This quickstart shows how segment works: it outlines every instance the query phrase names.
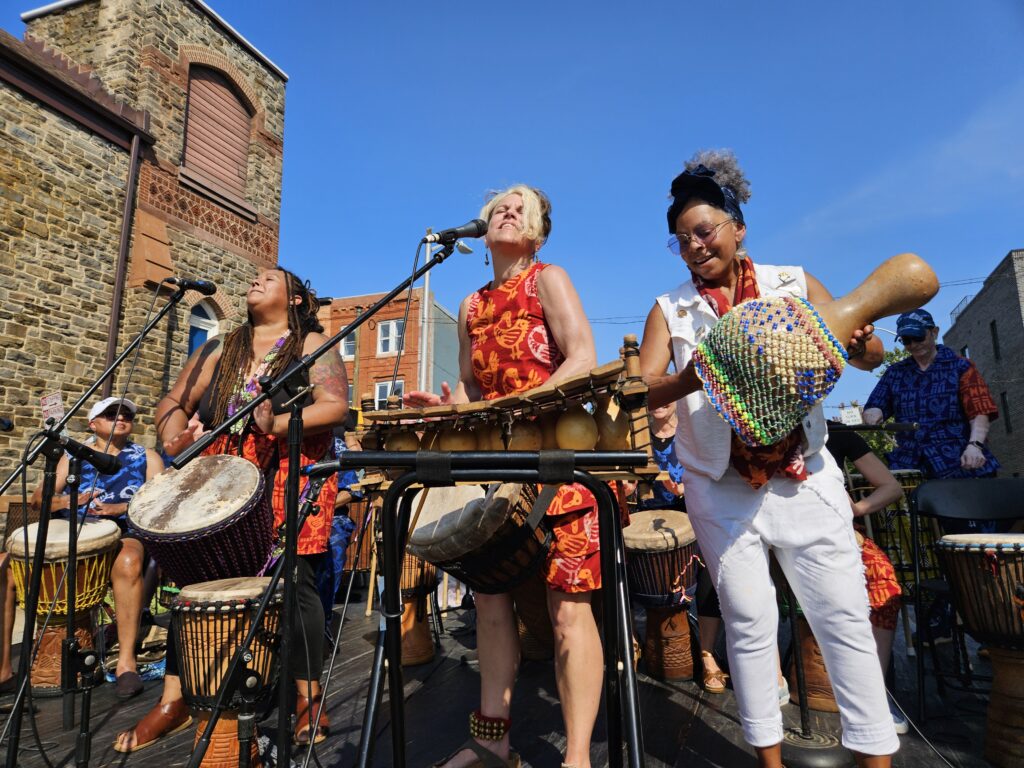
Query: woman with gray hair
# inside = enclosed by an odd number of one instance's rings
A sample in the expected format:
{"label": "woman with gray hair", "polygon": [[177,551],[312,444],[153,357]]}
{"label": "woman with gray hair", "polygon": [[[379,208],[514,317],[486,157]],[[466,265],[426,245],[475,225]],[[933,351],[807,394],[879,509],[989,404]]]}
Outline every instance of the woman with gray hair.
{"label": "woman with gray hair", "polygon": [[[577,294],[565,270],[536,259],[551,230],[550,203],[539,189],[517,184],[493,195],[479,215],[489,223],[485,241],[493,260],[493,279],[462,302],[459,314],[459,379],[453,391],[444,382],[441,395],[413,391],[404,396],[407,405],[422,406],[493,399],[522,392],[591,370],[597,363],[592,333]],[[603,662],[599,636],[591,608],[591,596],[600,585],[596,500],[586,489],[576,484],[561,486],[546,514],[555,536],[544,568],[549,613],[554,628],[556,677],[566,728],[565,766],[590,768],[590,740],[600,701]],[[509,748],[510,705],[519,659],[518,635],[510,596],[477,594],[477,642],[481,679],[481,706],[470,717],[470,739],[442,764],[449,768],[519,766],[519,756]]]}
{"label": "woman with gray hair", "polygon": [[[672,252],[681,256],[689,274],[680,286],[658,297],[647,319],[641,350],[641,367],[650,386],[650,406],[677,401],[676,453],[685,468],[687,509],[705,560],[718,589],[726,631],[728,656],[745,737],[755,749],[762,768],[780,768],[783,731],[775,670],[778,614],[769,568],[769,550],[775,554],[821,646],[841,713],[844,745],[855,752],[859,766],[887,768],[899,744],[887,704],[869,618],[863,566],[851,523],[852,511],[839,467],[824,448],[827,428],[819,405],[794,430],[773,446],[751,447],[738,438],[705,395],[691,359],[695,349],[722,315],[738,304],[762,297],[801,297],[817,305],[833,299],[823,285],[800,267],[755,265],[743,247],[746,227],[741,206],[749,197],[749,185],[732,152],[707,152],[696,155],[673,182],[667,218]],[[846,342],[852,366],[874,369],[881,360],[883,348],[867,325]],[[666,373],[673,362],[676,373]]]}

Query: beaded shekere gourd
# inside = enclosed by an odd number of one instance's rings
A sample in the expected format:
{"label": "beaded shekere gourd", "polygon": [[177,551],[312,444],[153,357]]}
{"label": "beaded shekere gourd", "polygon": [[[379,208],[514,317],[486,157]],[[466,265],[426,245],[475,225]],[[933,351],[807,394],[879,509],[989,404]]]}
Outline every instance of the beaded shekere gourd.
{"label": "beaded shekere gourd", "polygon": [[745,444],[752,446],[772,445],[787,436],[813,407],[830,393],[844,369],[849,356],[814,307],[806,299],[788,298],[753,299],[735,307],[723,316],[693,354],[695,370],[712,405]]}

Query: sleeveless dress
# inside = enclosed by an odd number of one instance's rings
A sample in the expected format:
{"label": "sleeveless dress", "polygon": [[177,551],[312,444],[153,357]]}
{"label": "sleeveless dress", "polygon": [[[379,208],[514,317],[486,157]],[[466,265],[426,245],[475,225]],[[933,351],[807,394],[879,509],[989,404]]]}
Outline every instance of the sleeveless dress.
{"label": "sleeveless dress", "polygon": [[[533,389],[544,383],[564,360],[547,324],[538,294],[537,284],[539,276],[548,265],[539,262],[493,289],[487,285],[470,296],[467,311],[467,327],[471,344],[472,371],[485,401]],[[547,557],[545,578],[550,588],[567,593],[589,592],[600,588],[599,531],[596,498],[580,484],[566,484],[561,486],[546,514],[555,536]]]}

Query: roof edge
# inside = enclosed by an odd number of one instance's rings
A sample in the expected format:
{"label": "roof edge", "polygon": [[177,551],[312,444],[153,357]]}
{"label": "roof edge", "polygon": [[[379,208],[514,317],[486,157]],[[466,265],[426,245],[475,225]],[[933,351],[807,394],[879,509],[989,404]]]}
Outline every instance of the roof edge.
{"label": "roof edge", "polygon": [[[289,78],[287,74],[234,28],[221,16],[202,0],[188,0],[208,16],[212,21],[281,79],[286,82]],[[57,1],[22,13],[20,17],[22,21],[26,23],[42,16],[94,0],[57,0]]]}

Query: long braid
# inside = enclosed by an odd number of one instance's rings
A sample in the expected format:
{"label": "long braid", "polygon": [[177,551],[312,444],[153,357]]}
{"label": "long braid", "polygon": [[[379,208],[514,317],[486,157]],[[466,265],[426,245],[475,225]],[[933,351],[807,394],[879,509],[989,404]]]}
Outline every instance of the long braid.
{"label": "long braid", "polygon": [[[254,328],[251,314],[245,323],[232,331],[225,337],[220,364],[220,373],[213,413],[215,424],[221,424],[227,417],[229,404],[234,394],[243,388],[254,360],[253,343]],[[299,304],[289,301],[288,308],[288,326],[290,333],[268,373],[272,378],[280,374],[294,361],[301,357],[306,335],[310,332],[322,332],[323,328],[317,318],[319,306],[314,292],[293,273],[278,266],[278,271],[285,275],[287,291],[290,297],[300,296]]]}
{"label": "long braid", "polygon": [[224,339],[223,350],[219,364],[219,381],[216,387],[216,399],[213,409],[214,424],[221,424],[227,417],[229,403],[234,393],[244,386],[246,374],[251,366],[253,358],[253,336],[254,330],[251,319],[231,332]]}

